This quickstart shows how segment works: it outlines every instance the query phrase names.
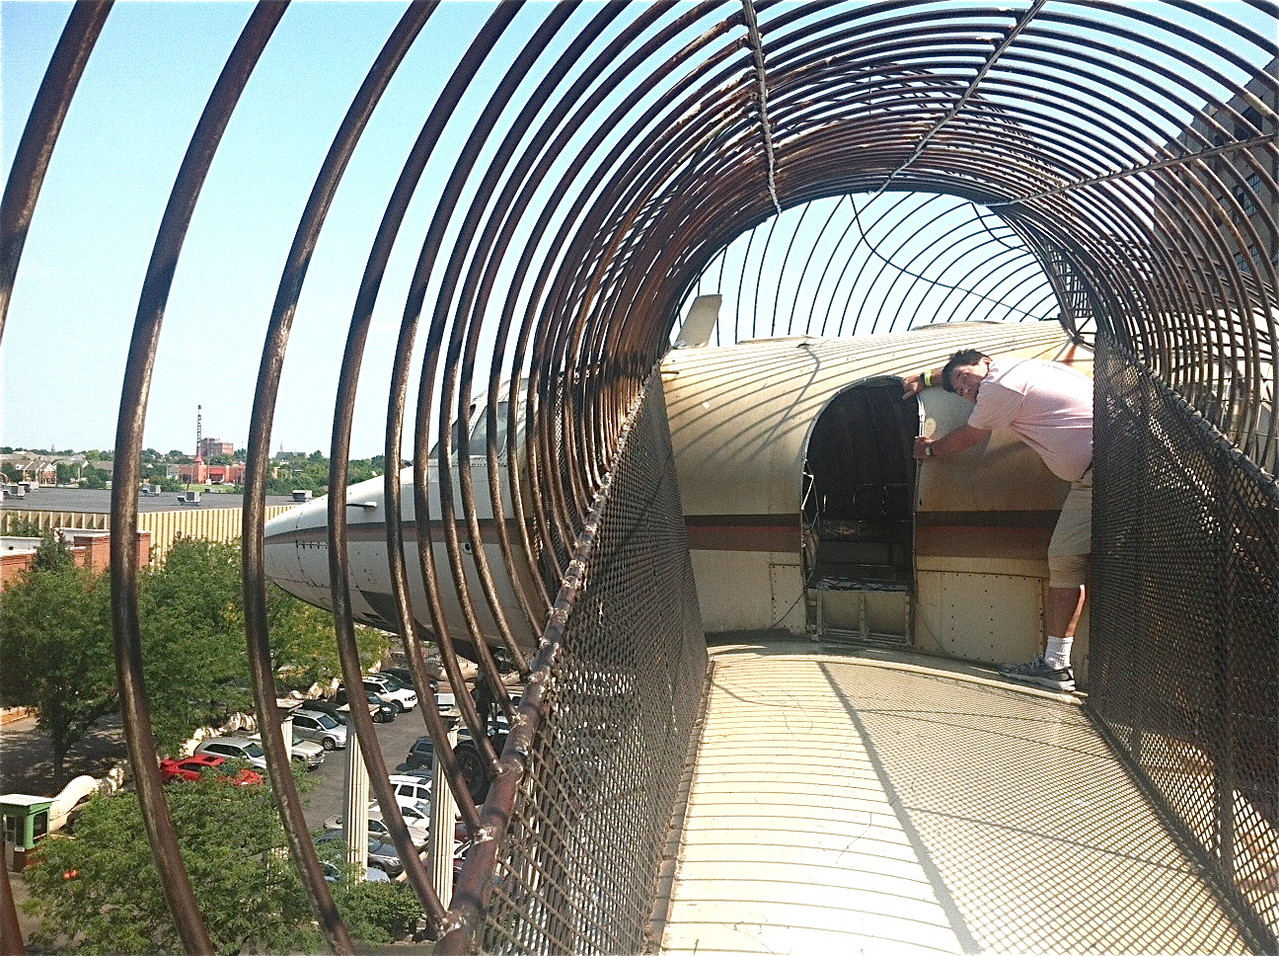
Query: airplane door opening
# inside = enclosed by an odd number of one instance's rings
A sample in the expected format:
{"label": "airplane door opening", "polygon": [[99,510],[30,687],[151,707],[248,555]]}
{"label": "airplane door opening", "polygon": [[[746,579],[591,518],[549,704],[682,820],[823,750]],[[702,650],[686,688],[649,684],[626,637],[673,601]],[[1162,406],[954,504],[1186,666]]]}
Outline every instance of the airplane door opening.
{"label": "airplane door opening", "polygon": [[916,468],[910,451],[919,427],[919,408],[916,399],[902,400],[902,386],[898,378],[879,378],[856,384],[835,397],[816,420],[807,449],[803,488],[802,522],[807,630],[814,640],[847,640],[900,647],[910,645],[914,573],[913,544],[913,509]]}

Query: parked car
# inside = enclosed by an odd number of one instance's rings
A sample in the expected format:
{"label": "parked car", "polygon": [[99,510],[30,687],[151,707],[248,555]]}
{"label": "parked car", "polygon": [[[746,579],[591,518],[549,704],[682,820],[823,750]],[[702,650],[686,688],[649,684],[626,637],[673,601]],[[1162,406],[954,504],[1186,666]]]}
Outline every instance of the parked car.
{"label": "parked car", "polygon": [[[369,867],[379,869],[392,878],[398,877],[405,869],[394,845],[369,836],[366,862]],[[346,842],[345,830],[335,829],[326,831],[317,838],[317,844],[323,842]]]}
{"label": "parked car", "polygon": [[[422,808],[410,806],[401,803],[400,807],[413,845],[420,848],[427,844],[429,837],[430,811],[427,807],[423,816]],[[370,803],[368,814],[369,832],[371,837],[375,836],[387,842],[391,842],[390,833],[378,804],[374,801]],[[345,825],[344,815],[338,814],[325,819],[324,824],[325,830],[343,830]]]}
{"label": "parked car", "polygon": [[246,761],[256,769],[265,771],[266,767],[265,751],[258,740],[244,737],[230,736],[221,736],[204,739],[195,749],[195,754],[208,754]]}
{"label": "parked car", "polygon": [[[397,707],[377,694],[366,690],[365,695],[369,710],[374,722],[387,723],[393,721],[400,711]],[[333,706],[345,721],[350,708],[349,699],[344,687],[340,686],[334,700]]]}
{"label": "parked car", "polygon": [[348,731],[346,725],[338,721],[331,715],[305,707],[294,711],[291,716],[294,732],[297,736],[320,744],[324,750],[329,751],[346,748],[348,741]]}
{"label": "parked car", "polygon": [[[326,860],[320,860],[321,866],[326,881],[336,883],[342,881],[342,871],[338,865]],[[391,878],[386,871],[380,868],[366,865],[364,869],[364,880],[368,882],[392,882]],[[460,870],[458,863],[459,858],[455,855],[454,866],[455,877]]]}
{"label": "parked car", "polygon": [[405,763],[402,767],[406,770],[423,768],[429,772],[432,767],[434,751],[434,745],[433,738],[427,734],[418,737],[409,750]]}
{"label": "parked car", "polygon": [[425,802],[429,807],[431,798],[431,785],[429,780],[417,775],[397,774],[391,774],[389,778],[398,797]]}
{"label": "parked car", "polygon": [[262,775],[255,771],[243,767],[233,774],[234,765],[228,765],[228,757],[207,753],[198,753],[186,758],[165,758],[160,761],[159,767],[162,778],[166,783],[176,781],[192,781],[214,778],[240,785],[260,784],[263,780]]}
{"label": "parked car", "polygon": [[431,816],[431,807],[429,801],[416,800],[410,797],[397,795],[396,799],[406,824],[414,824],[429,829]]}
{"label": "parked car", "polygon": [[[370,836],[387,843],[392,843],[392,838],[380,810],[370,808],[368,824]],[[425,828],[415,823],[409,823],[406,819],[406,826],[415,847],[425,847],[429,836],[429,827]],[[326,831],[339,831],[344,829],[344,822],[340,814],[325,819],[324,824]],[[454,824],[454,837],[457,844],[467,839],[466,825],[459,821]]]}
{"label": "parked car", "polygon": [[392,704],[399,707],[401,711],[413,710],[418,704],[418,696],[411,686],[406,686],[390,675],[373,674],[363,676],[362,682],[366,690],[378,694]]}
{"label": "parked car", "polygon": [[[395,677],[401,684],[416,691],[418,690],[417,684],[413,677],[412,672],[408,667],[392,667],[390,668],[383,668],[379,673]],[[438,680],[431,676],[430,681],[430,689],[433,694],[438,688]]]}
{"label": "parked car", "polygon": [[305,709],[327,714],[345,726],[349,725],[349,707],[344,706],[339,707],[337,703],[318,699],[308,699],[300,706]]}
{"label": "parked car", "polygon": [[[510,729],[509,723],[504,715],[498,714],[488,722],[488,736],[495,741],[494,746],[498,748],[497,739],[504,741]],[[471,740],[473,736],[469,728],[461,725],[457,730],[458,743],[464,740]]]}
{"label": "parked car", "polygon": [[[324,759],[325,751],[321,745],[304,739],[294,732],[291,743],[291,758],[294,762],[303,763],[308,771],[314,770],[320,766]],[[250,739],[256,741],[260,745],[260,735],[253,735]]]}
{"label": "parked car", "polygon": [[433,785],[434,772],[432,767],[409,767],[407,763],[403,763],[395,768],[395,775],[402,777],[410,777],[425,782],[428,786]]}

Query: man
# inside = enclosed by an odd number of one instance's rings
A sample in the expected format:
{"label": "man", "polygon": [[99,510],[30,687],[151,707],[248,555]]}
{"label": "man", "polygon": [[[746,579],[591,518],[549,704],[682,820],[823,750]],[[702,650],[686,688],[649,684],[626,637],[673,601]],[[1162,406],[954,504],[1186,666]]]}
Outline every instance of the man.
{"label": "man", "polygon": [[1047,645],[1043,654],[1024,664],[998,668],[1005,677],[1057,690],[1072,691],[1076,688],[1070,658],[1075,628],[1085,600],[1088,558],[1091,548],[1092,436],[1093,415],[1092,382],[1087,376],[1061,363],[1034,359],[999,363],[976,349],[957,351],[943,368],[906,376],[903,380],[905,398],[916,394],[925,386],[939,384],[976,405],[966,424],[937,439],[916,437],[913,456],[921,461],[956,454],[985,440],[994,429],[1009,429],[1035,450],[1055,476],[1072,483],[1048,547],[1049,583],[1046,615]]}

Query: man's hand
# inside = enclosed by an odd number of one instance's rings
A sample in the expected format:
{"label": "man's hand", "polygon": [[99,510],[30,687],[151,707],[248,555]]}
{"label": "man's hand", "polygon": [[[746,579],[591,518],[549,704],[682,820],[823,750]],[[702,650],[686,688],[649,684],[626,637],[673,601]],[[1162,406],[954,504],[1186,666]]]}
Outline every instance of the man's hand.
{"label": "man's hand", "polygon": [[902,377],[903,391],[903,400],[908,399],[917,394],[923,389],[923,384],[921,375],[917,373],[910,373]]}
{"label": "man's hand", "polygon": [[932,439],[922,436],[915,437],[912,453],[914,458],[921,461],[933,456],[928,453],[928,449],[933,443]]}

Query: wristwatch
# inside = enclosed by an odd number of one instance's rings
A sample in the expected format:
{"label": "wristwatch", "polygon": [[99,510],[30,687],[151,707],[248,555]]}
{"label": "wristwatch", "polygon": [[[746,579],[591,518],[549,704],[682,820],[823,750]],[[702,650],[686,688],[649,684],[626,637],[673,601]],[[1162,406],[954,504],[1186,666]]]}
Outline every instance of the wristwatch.
{"label": "wristwatch", "polygon": [[935,457],[935,452],[932,444],[930,444],[925,447],[925,455],[928,457]]}

